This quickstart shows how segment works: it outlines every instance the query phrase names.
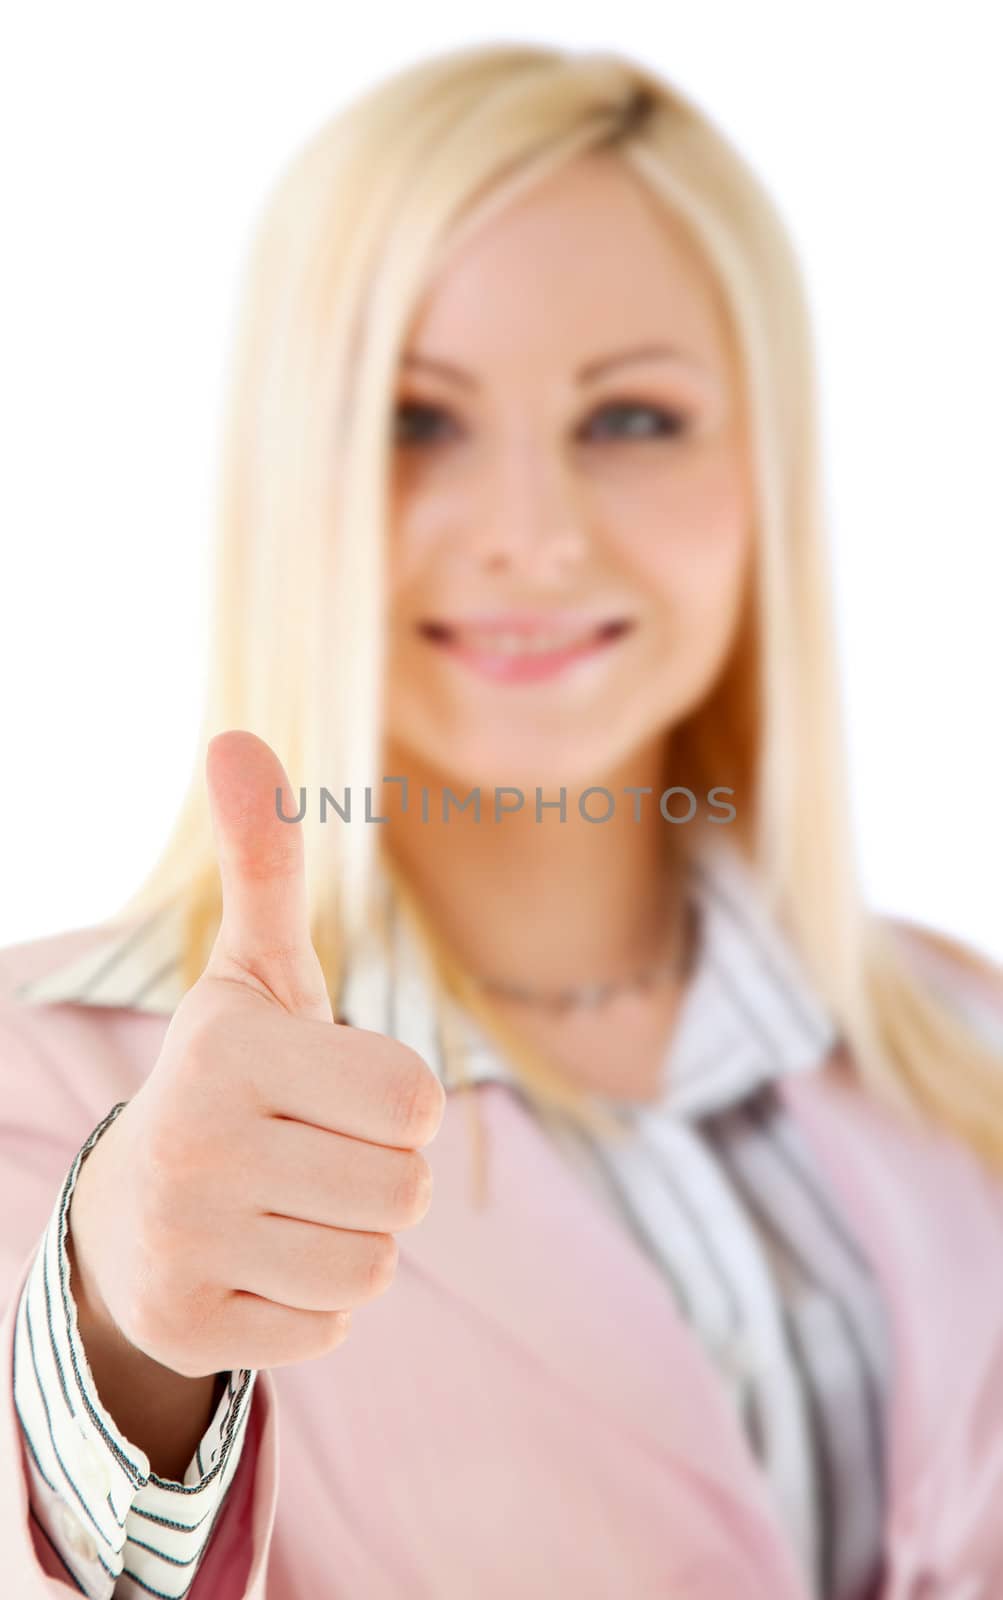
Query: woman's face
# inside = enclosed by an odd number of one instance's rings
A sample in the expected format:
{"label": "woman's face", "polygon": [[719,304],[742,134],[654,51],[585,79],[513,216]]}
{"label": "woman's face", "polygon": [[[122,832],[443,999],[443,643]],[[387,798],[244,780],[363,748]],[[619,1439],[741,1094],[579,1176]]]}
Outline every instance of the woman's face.
{"label": "woman's face", "polygon": [[431,772],[450,785],[587,786],[643,761],[709,692],[725,664],[740,616],[751,544],[752,501],[736,381],[725,326],[711,280],[682,231],[609,156],[592,155],[559,173],[487,223],[453,255],[430,288],[410,328],[399,378],[391,513],[387,741],[402,770]]}

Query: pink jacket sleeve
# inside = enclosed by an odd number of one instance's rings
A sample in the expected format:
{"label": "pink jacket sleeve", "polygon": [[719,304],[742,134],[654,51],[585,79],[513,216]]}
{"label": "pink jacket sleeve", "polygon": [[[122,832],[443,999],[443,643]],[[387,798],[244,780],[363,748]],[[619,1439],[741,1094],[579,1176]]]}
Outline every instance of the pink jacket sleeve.
{"label": "pink jacket sleeve", "polygon": [[21,1600],[86,1593],[98,1600],[145,1595],[151,1589],[192,1600],[264,1600],[264,1579],[277,1493],[277,1427],[274,1389],[268,1374],[232,1373],[206,1436],[180,1486],[151,1477],[147,1457],[122,1436],[99,1400],[75,1326],[75,1311],[66,1281],[60,1224],[79,1161],[111,1117],[98,1124],[78,1093],[66,1093],[25,1026],[6,1010],[0,1017],[0,1213],[4,1220],[0,1256],[0,1534],[6,1589]]}

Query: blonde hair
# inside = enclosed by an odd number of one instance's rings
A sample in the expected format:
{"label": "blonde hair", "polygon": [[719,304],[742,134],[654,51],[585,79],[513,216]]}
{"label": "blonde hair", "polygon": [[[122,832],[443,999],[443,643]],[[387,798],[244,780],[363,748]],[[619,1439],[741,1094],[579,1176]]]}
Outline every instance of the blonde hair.
{"label": "blonde hair", "polygon": [[[180,898],[187,920],[186,974],[195,981],[219,926],[220,890],[205,793],[203,755],[207,739],[224,728],[251,728],[275,748],[291,777],[314,792],[334,775],[358,796],[368,783],[378,795],[384,646],[382,604],[392,408],[403,341],[425,285],[471,230],[533,183],[575,157],[602,150],[619,160],[691,231],[722,294],[745,388],[758,496],[755,576],[734,651],[712,694],[673,734],[673,764],[695,791],[725,780],[744,800],[730,837],[757,870],[776,918],[787,929],[841,1028],[859,1082],[907,1115],[932,1118],[1003,1171],[1000,1062],[961,1017],[924,987],[891,923],[864,907],[853,843],[822,507],[814,352],[800,268],[782,222],[760,181],[703,112],[649,69],[613,53],[574,53],[535,44],[492,44],[428,58],[375,86],[329,121],[298,155],[271,194],[248,261],[222,460],[210,675],[197,761],[176,826],[151,874],[123,908],[125,915]],[[313,937],[335,998],[353,942],[375,920],[373,827],[321,827],[310,815],[303,821]],[[593,1121],[583,1098],[505,1026],[397,884],[434,958],[441,985],[496,1037],[536,1103]],[[951,957],[974,972],[988,970],[973,951],[947,940]]]}

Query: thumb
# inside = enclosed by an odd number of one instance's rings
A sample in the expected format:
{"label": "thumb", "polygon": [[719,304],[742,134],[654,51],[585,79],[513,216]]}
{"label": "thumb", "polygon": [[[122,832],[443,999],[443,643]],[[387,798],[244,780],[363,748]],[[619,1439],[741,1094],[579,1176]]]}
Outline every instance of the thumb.
{"label": "thumb", "polygon": [[233,730],[216,735],[207,746],[206,778],[211,818],[221,876],[223,911],[220,929],[205,972],[211,977],[245,975],[264,986],[289,1012],[330,1022],[334,1020],[322,967],[311,940],[302,833],[298,824],[281,820],[275,794],[281,790],[281,816],[293,816],[298,810],[283,765],[268,744],[249,731]]}

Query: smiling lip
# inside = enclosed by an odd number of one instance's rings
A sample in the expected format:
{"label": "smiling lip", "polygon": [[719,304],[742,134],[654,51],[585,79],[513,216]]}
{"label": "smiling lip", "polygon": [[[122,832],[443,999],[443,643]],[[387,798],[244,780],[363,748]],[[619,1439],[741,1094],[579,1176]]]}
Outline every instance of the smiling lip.
{"label": "smiling lip", "polygon": [[526,613],[491,613],[449,622],[425,621],[418,623],[418,632],[427,641],[478,674],[499,682],[514,683],[536,682],[559,675],[574,666],[611,648],[633,625],[631,618],[589,617],[581,613],[530,614]]}

